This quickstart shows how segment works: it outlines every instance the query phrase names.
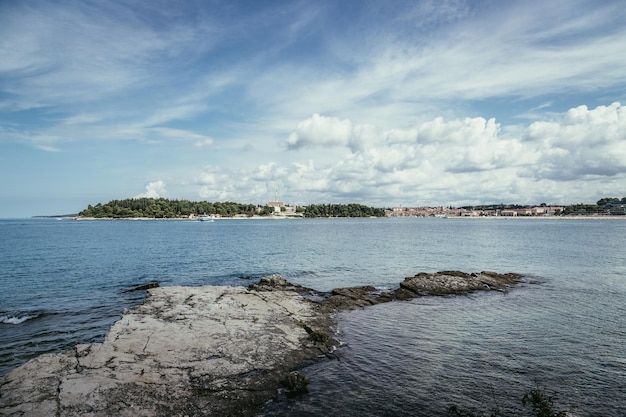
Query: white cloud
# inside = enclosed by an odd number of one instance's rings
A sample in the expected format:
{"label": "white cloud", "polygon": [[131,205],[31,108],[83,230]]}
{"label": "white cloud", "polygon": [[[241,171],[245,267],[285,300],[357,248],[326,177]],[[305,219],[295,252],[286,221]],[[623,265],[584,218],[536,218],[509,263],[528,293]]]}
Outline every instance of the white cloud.
{"label": "white cloud", "polygon": [[60,150],[58,147],[47,145],[39,144],[35,144],[35,147],[38,149],[48,152],[60,152]]}
{"label": "white cloud", "polygon": [[300,123],[297,129],[289,135],[290,149],[319,146],[323,147],[334,146],[349,147],[353,153],[360,153],[368,157],[370,163],[384,171],[399,169],[409,164],[408,159],[416,163],[433,158],[440,158],[437,152],[445,148],[444,159],[440,165],[444,170],[452,172],[477,171],[491,169],[517,163],[520,157],[519,153],[521,146],[520,142],[499,137],[500,125],[493,119],[486,120],[480,117],[446,121],[441,117],[407,129],[392,129],[385,132],[373,125],[355,124],[349,121],[316,115]]}
{"label": "white cloud", "polygon": [[418,130],[417,137],[417,142],[426,145],[433,145],[441,150],[445,149],[445,160],[441,161],[449,172],[466,172],[486,170],[490,170],[507,166],[514,166],[524,162],[525,156],[521,144],[517,140],[503,138],[499,135],[500,131],[500,126],[493,118],[488,120],[478,117],[446,122],[441,118],[437,118],[430,122],[422,124]]}
{"label": "white cloud", "polygon": [[287,141],[287,148],[291,150],[298,150],[302,148],[325,147],[348,147],[354,152],[363,151],[372,146],[381,140],[381,132],[377,126],[370,124],[354,124],[348,119],[341,119],[334,117],[322,116],[318,114],[314,114],[309,118],[298,123],[297,128],[289,134]]}
{"label": "white cloud", "polygon": [[335,117],[329,117],[320,115],[316,113],[309,118],[300,122],[297,126],[296,130],[290,134],[287,143],[289,149],[297,149],[308,146],[339,146],[348,144],[352,137],[352,124],[348,119],[341,120]]}
{"label": "white cloud", "polygon": [[0,127],[0,143],[5,142],[22,142],[37,149],[49,152],[60,152],[61,148],[57,146],[59,139],[58,135],[53,132],[40,132],[36,131],[28,132],[20,131],[12,128]]}
{"label": "white cloud", "polygon": [[234,197],[242,197],[236,191],[236,183],[241,180],[243,173],[231,170],[225,167],[223,168],[215,166],[207,166],[193,182],[198,186],[197,193],[200,197],[207,200],[218,201],[234,200],[239,201]]}
{"label": "white cloud", "polygon": [[[172,82],[175,77],[186,78],[188,68],[180,63],[191,64],[214,46],[219,37],[210,35],[218,28],[220,22],[207,16],[202,22],[191,24],[180,15],[166,8],[154,8],[151,4],[138,2],[130,5],[116,3],[98,4],[81,3],[71,4],[39,2],[35,3],[14,3],[0,14],[0,75],[6,75],[5,79],[0,78],[0,88],[9,95],[2,103],[12,109],[27,109],[61,105],[64,111],[80,111],[82,106],[98,103],[102,107],[103,101],[112,100],[107,106],[127,106],[127,101],[133,102],[123,113],[148,112],[164,100],[172,101]],[[175,104],[173,109],[154,112],[152,123],[173,117],[167,113],[197,113],[202,108],[188,109],[183,103]],[[157,101],[145,101],[155,96],[151,90],[157,88]],[[175,86],[176,94],[181,94],[180,84]],[[186,85],[182,90],[183,95],[189,91]]]}
{"label": "white cloud", "polygon": [[199,148],[206,147],[210,147],[214,144],[214,140],[211,138],[207,137],[197,140],[194,144],[194,146]]}
{"label": "white cloud", "polygon": [[[398,128],[383,132],[375,126],[357,124],[347,119],[314,116],[299,125],[299,132],[307,132],[306,146],[300,146],[294,155],[315,155],[313,147],[343,147],[347,153],[326,153],[322,163],[307,162],[265,163],[253,169],[231,169],[227,171],[214,167],[204,172],[197,182],[202,187],[200,195],[206,197],[263,202],[277,191],[288,201],[296,203],[358,201],[382,205],[401,204],[472,204],[478,202],[549,202],[566,203],[589,200],[589,196],[621,194],[626,184],[626,127],[623,107],[618,103],[589,110],[583,106],[571,109],[554,121],[532,123],[517,136],[501,133],[505,130],[495,119],[471,118],[446,120],[441,117],[406,129]],[[365,130],[370,137],[365,147],[353,148],[351,140]],[[341,140],[328,141],[328,132],[338,132]],[[608,181],[599,187],[599,178],[604,178]]]}
{"label": "white cloud", "polygon": [[135,198],[159,198],[167,196],[167,192],[165,186],[167,185],[161,180],[151,182],[146,185],[146,191],[143,193],[136,196]]}
{"label": "white cloud", "polygon": [[[273,66],[250,80],[250,90],[253,98],[281,119],[300,119],[302,114],[325,114],[376,125],[382,129],[396,128],[421,117],[425,120],[439,114],[457,116],[466,100],[525,99],[539,97],[543,104],[564,93],[593,91],[623,85],[626,81],[620,56],[626,56],[626,28],[618,22],[623,13],[616,4],[605,4],[599,7],[581,4],[575,9],[558,2],[549,4],[525,3],[508,4],[504,7],[478,7],[468,13],[467,4],[447,3],[445,8],[429,14],[424,2],[419,2],[414,13],[398,16],[369,32],[359,33],[359,39],[340,37],[330,39],[328,48],[337,52],[330,64],[321,61],[319,66],[305,67],[290,61]],[[431,26],[430,19],[443,24],[435,33],[422,33],[411,27]],[[291,146],[301,143],[297,129],[290,141]]]}
{"label": "white cloud", "polygon": [[152,115],[147,118],[144,125],[150,126],[154,126],[166,123],[173,120],[180,120],[185,119],[202,112],[206,110],[205,106],[197,102],[195,103],[168,107],[156,110]]}
{"label": "white cloud", "polygon": [[214,144],[214,140],[210,137],[186,130],[161,127],[138,129],[140,131],[144,131],[151,137],[155,139],[161,138],[167,140],[171,139],[176,140],[192,142],[195,147],[208,147]]}
{"label": "white cloud", "polygon": [[385,140],[390,144],[412,143],[415,142],[418,134],[418,128],[414,128],[412,129],[392,129],[387,132]]}
{"label": "white cloud", "polygon": [[611,177],[623,175],[626,171],[626,109],[616,102],[608,106],[600,106],[590,111],[585,105],[570,109],[560,120],[549,122],[536,122],[530,125],[524,140],[534,143],[540,156],[535,166],[527,168],[522,174],[526,176],[540,175],[545,178],[568,181],[596,176]]}

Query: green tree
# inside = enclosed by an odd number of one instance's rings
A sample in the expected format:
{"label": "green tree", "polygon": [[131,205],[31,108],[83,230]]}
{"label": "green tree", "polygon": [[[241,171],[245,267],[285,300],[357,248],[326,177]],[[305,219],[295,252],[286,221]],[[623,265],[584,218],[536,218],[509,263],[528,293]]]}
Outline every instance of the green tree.
{"label": "green tree", "polygon": [[599,200],[598,200],[596,204],[599,206],[603,206],[607,204],[608,203],[619,203],[621,199],[617,198],[603,198]]}

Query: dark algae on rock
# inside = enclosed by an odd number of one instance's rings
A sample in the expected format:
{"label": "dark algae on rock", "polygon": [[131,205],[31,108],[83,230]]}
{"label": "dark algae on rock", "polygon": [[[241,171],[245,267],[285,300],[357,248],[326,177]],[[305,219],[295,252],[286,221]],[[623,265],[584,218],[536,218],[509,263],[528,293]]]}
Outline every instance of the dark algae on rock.
{"label": "dark algae on rock", "polygon": [[338,311],[393,301],[404,301],[423,296],[442,296],[467,294],[478,291],[497,291],[504,292],[511,286],[519,283],[523,276],[515,273],[499,273],[487,271],[476,273],[467,273],[459,271],[442,271],[433,273],[422,272],[412,277],[407,277],[399,284],[399,288],[389,291],[381,291],[372,286],[368,286],[334,289],[329,296],[322,303],[325,309],[332,311]]}

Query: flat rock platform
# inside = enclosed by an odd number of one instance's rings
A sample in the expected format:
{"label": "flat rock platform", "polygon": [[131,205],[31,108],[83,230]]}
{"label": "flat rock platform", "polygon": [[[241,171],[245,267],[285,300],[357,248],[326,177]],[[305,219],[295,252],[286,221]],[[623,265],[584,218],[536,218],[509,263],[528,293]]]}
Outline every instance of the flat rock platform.
{"label": "flat rock platform", "polygon": [[112,327],[103,342],[78,346],[72,351],[43,355],[14,370],[4,378],[0,400],[0,415],[22,416],[141,416],[248,415],[248,410],[274,396],[285,373],[329,349],[310,339],[307,331],[319,321],[313,305],[293,291],[251,291],[242,287],[204,286],[200,287],[166,287],[150,289],[143,304],[126,312]]}
{"label": "flat rock platform", "polygon": [[144,304],[127,310],[111,328],[103,342],[76,346],[73,350],[39,356],[0,378],[0,416],[253,416],[262,404],[288,389],[281,387],[298,368],[331,355],[338,343],[334,338],[333,312],[396,300],[406,300],[417,296],[455,294],[480,290],[502,290],[518,281],[520,276],[512,274],[446,272],[433,274],[420,274],[406,280],[399,289],[384,293],[371,287],[345,288],[323,293],[291,284],[278,275],[263,278],[248,288],[227,286],[171,287],[148,288]]}

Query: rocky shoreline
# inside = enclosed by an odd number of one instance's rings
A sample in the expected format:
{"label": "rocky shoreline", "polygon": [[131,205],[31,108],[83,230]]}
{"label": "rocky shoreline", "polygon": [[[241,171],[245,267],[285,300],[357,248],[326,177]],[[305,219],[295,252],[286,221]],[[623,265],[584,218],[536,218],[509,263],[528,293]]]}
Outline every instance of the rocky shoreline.
{"label": "rocky shoreline", "polygon": [[486,272],[468,274],[455,270],[435,273],[421,273],[405,279],[395,291],[381,291],[369,286],[336,289],[328,294],[292,284],[277,275],[262,278],[247,288],[219,286],[146,288],[148,292],[144,304],[125,311],[121,319],[113,325],[103,342],[77,346],[71,351],[43,355],[10,372],[0,380],[0,416],[253,416],[261,405],[277,396],[305,389],[306,379],[295,373],[297,369],[332,355],[338,345],[334,335],[333,313],[385,302],[409,300],[415,297],[460,294],[478,291],[503,291],[520,281],[521,275]]}

